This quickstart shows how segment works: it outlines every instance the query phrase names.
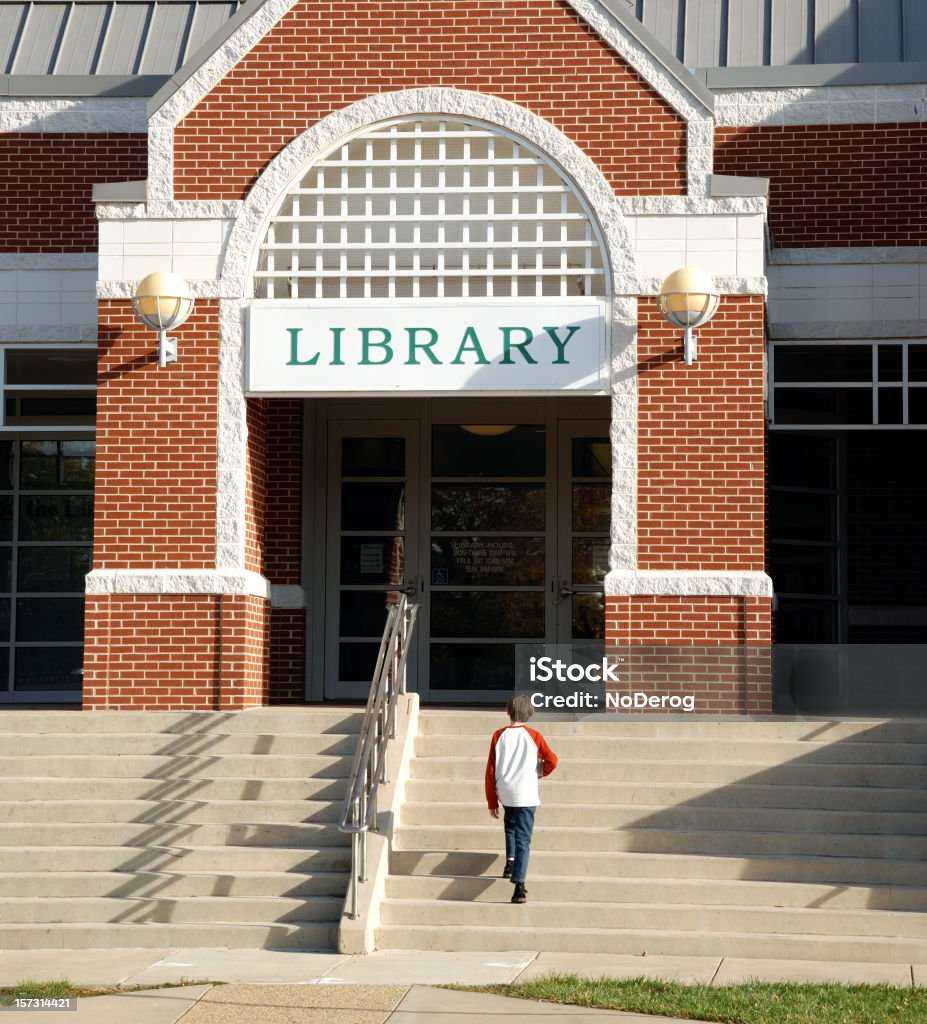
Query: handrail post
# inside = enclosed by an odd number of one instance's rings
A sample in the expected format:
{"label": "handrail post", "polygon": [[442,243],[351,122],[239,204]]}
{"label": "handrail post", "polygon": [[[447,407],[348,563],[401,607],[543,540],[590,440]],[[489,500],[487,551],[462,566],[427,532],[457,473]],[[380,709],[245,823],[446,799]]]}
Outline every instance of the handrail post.
{"label": "handrail post", "polygon": [[371,828],[378,830],[377,799],[379,785],[388,783],[388,742],[396,737],[396,706],[399,696],[406,693],[406,666],[418,606],[409,603],[405,594],[400,594],[397,603],[390,605],[356,749],[338,827],[340,831],[351,833],[351,918],[358,919],[360,884],[367,881],[367,835]]}

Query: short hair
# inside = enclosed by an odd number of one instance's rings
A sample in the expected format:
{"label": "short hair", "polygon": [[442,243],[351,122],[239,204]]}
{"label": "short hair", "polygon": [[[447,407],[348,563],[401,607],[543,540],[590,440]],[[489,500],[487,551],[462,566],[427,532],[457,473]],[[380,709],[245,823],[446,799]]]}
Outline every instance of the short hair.
{"label": "short hair", "polygon": [[534,709],[530,697],[524,694],[519,694],[511,697],[507,700],[506,706],[506,710],[509,716],[512,721],[526,722],[532,717]]}

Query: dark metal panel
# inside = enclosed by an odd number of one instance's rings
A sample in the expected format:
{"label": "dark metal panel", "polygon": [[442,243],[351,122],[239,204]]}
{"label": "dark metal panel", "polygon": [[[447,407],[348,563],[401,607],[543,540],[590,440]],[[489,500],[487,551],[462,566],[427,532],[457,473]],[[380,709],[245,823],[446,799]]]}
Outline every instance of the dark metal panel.
{"label": "dark metal panel", "polygon": [[644,0],[643,9],[643,22],[646,28],[664,44],[677,58],[682,59],[683,55],[681,24],[683,19],[685,0]]}
{"label": "dark metal panel", "polygon": [[765,16],[765,5],[759,0],[729,0],[728,25],[727,67],[758,67],[768,63],[767,58],[768,22]]}
{"label": "dark metal panel", "polygon": [[923,0],[903,0],[903,22],[902,26],[904,50],[904,59],[911,61],[922,61],[927,60],[927,2]]}
{"label": "dark metal panel", "polygon": [[[902,25],[902,6],[900,0],[859,0],[859,60],[865,62],[887,62],[903,60]],[[919,6],[923,7],[923,0]]]}
{"label": "dark metal panel", "polygon": [[135,73],[137,61],[143,41],[148,15],[148,4],[116,3],[109,24],[97,68],[97,74],[118,75],[129,75]]}
{"label": "dark metal panel", "polygon": [[143,57],[139,71],[142,75],[163,72],[172,73],[177,70],[190,14],[190,5],[186,3],[159,3],[154,6]]}
{"label": "dark metal panel", "polygon": [[14,60],[12,74],[49,74],[58,39],[66,14],[68,4],[60,3],[34,3],[31,8]]}
{"label": "dark metal panel", "polygon": [[100,38],[100,34],[106,19],[107,5],[103,3],[74,4],[55,67],[55,75],[85,75],[91,73]]}
{"label": "dark metal panel", "polygon": [[721,26],[722,8],[727,6],[724,0],[701,0],[697,2],[690,0],[685,6],[685,35],[684,63],[689,67],[714,67],[722,64],[721,44],[722,30]]}
{"label": "dark metal panel", "polygon": [[771,64],[776,65],[801,64],[813,63],[812,38],[810,0],[773,0],[772,5],[771,40]]}
{"label": "dark metal panel", "polygon": [[[839,63],[854,62],[859,59],[857,0],[815,0],[813,15],[814,19],[814,63]],[[891,8],[896,0],[883,0],[884,7]]]}
{"label": "dark metal panel", "polygon": [[195,8],[183,59],[185,60],[195,53],[230,19],[236,8],[234,3],[224,2],[222,3],[196,3]]}

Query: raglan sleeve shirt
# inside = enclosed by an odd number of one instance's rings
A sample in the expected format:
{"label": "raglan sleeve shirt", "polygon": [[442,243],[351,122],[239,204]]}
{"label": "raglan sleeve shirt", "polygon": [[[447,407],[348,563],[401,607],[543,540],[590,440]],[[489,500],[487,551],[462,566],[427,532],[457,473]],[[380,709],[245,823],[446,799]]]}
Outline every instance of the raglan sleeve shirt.
{"label": "raglan sleeve shirt", "polygon": [[537,765],[540,760],[542,767],[541,776],[546,777],[557,767],[558,759],[539,732],[523,725],[505,727],[496,731],[491,740],[485,775],[485,792],[489,810],[496,810],[499,806],[514,807],[539,806],[538,778]]}

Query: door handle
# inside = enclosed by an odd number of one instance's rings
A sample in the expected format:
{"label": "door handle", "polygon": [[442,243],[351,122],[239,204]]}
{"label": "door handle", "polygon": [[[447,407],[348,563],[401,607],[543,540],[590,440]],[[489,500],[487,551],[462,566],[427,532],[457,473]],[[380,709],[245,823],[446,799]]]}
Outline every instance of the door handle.
{"label": "door handle", "polygon": [[575,595],[576,591],[565,584],[561,586],[559,593],[562,600],[570,596]]}
{"label": "door handle", "polygon": [[415,598],[418,594],[418,585],[417,581],[413,581],[402,588],[401,592],[410,598]]}

